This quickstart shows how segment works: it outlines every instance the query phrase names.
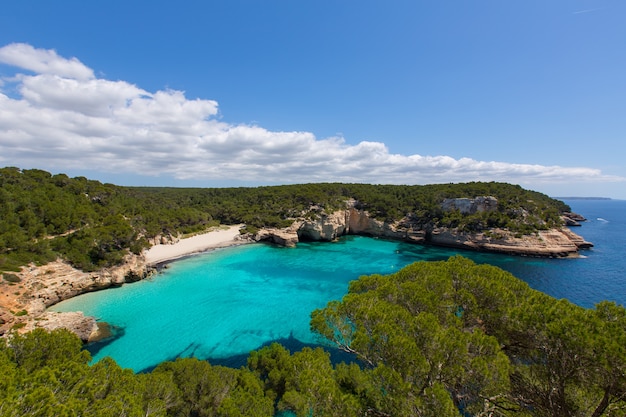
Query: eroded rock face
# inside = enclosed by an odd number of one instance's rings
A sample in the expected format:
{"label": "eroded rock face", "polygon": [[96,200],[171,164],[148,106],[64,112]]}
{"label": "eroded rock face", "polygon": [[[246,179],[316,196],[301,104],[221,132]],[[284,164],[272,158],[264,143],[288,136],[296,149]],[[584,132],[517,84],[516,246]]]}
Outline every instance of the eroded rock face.
{"label": "eroded rock face", "polygon": [[[531,235],[518,236],[506,230],[495,230],[483,233],[464,233],[454,229],[436,228],[429,226],[422,226],[418,219],[408,217],[391,223],[372,218],[366,211],[357,209],[354,201],[348,202],[346,210],[338,210],[330,214],[319,213],[315,219],[298,219],[290,228],[281,230],[273,229],[266,229],[259,233],[254,240],[267,240],[287,246],[294,246],[300,239],[330,241],[346,234],[364,235],[409,241],[416,243],[428,243],[436,245],[465,249],[531,256],[548,257],[564,257],[577,255],[579,250],[594,246],[565,227],[544,231]],[[497,210],[498,200],[494,197],[486,196],[472,199],[464,198],[445,200],[441,206],[446,210],[458,210],[465,214]]]}
{"label": "eroded rock face", "polygon": [[560,232],[567,236],[568,239],[572,242],[580,249],[587,249],[593,247],[593,243],[586,241],[580,236],[570,230],[566,228],[563,228]]}
{"label": "eroded rock face", "polygon": [[81,312],[72,312],[60,313],[48,311],[40,315],[36,321],[29,322],[25,329],[27,331],[37,328],[42,328],[51,331],[62,328],[67,329],[74,333],[84,342],[96,341],[99,337],[100,329],[96,322],[95,318],[90,316],[86,316]]}
{"label": "eroded rock face", "polygon": [[0,320],[0,335],[4,334],[17,325],[23,326],[21,332],[39,326],[39,322],[58,323],[64,320],[68,322],[77,322],[76,327],[82,329],[79,335],[82,339],[87,332],[88,324],[93,318],[83,320],[76,316],[69,316],[63,319],[54,319],[46,313],[46,308],[59,302],[84,293],[121,285],[128,281],[128,277],[145,277],[147,273],[145,262],[141,256],[129,255],[123,265],[91,273],[84,272],[76,269],[67,263],[59,260],[40,266],[29,265],[25,267],[17,274],[21,280],[18,293],[15,287],[8,287],[7,291],[14,291],[11,293],[1,294],[3,306],[0,310],[2,320]]}
{"label": "eroded rock face", "polygon": [[319,215],[316,219],[310,219],[302,220],[297,228],[297,234],[300,240],[326,241],[332,241],[345,234],[347,231],[346,211],[342,210],[339,210],[328,215],[323,213]]}
{"label": "eroded rock face", "polygon": [[366,211],[350,208],[348,211],[348,230],[350,234],[367,235],[377,237],[382,237],[401,240],[418,241],[422,239],[424,235],[421,231],[413,229],[405,219],[391,223],[383,221],[370,217]]}
{"label": "eroded rock face", "polygon": [[[477,250],[526,256],[547,257],[565,257],[578,255],[578,249],[592,247],[591,243],[585,241],[581,237],[566,229],[555,229],[540,231],[536,234],[517,237],[505,230],[497,230],[492,233],[462,233],[444,228],[440,228],[432,231],[428,239],[429,243],[442,246]],[[498,237],[493,237],[494,233]]]}
{"label": "eroded rock face", "polygon": [[360,210],[352,207],[348,209],[348,230],[350,234],[361,234],[375,236],[382,236],[386,228],[384,222],[370,217],[366,211]]}
{"label": "eroded rock face", "polygon": [[56,261],[39,268],[31,268],[24,274],[32,289],[31,311],[35,312],[40,309],[44,309],[59,302],[87,292],[95,291],[121,285],[130,280],[136,280],[135,277],[144,277],[147,271],[145,263],[141,257],[129,255],[121,266],[105,269],[91,273],[81,271],[62,261]]}
{"label": "eroded rock face", "polygon": [[561,214],[561,217],[564,222],[566,226],[581,226],[581,222],[588,220],[581,215],[576,213],[566,212],[565,212]]}
{"label": "eroded rock face", "polygon": [[261,241],[268,241],[277,244],[281,246],[290,247],[295,247],[298,241],[299,241],[297,232],[293,230],[289,229],[285,229],[265,228],[267,229],[262,229],[254,236],[254,240],[258,242]]}

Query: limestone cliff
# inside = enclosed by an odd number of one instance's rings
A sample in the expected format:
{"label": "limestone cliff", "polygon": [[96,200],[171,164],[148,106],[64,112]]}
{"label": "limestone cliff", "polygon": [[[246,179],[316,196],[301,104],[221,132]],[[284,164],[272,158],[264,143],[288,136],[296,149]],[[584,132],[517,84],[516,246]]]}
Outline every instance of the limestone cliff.
{"label": "limestone cliff", "polygon": [[127,282],[133,282],[146,276],[148,272],[144,260],[141,256],[128,255],[123,265],[90,273],[77,270],[67,263],[59,260],[41,266],[29,265],[16,274],[20,280],[19,285],[0,287],[0,297],[2,297],[2,306],[0,306],[0,335],[5,334],[10,328],[19,328],[27,330],[37,327],[52,329],[59,327],[64,327],[73,331],[86,342],[96,336],[90,333],[96,332],[95,319],[71,313],[46,313],[46,308],[59,302],[84,293],[121,285]]}
{"label": "limestone cliff", "polygon": [[262,229],[254,235],[253,240],[258,242],[262,241],[266,241],[277,244],[281,246],[290,247],[295,247],[297,242],[299,241],[298,236],[295,230],[292,227],[284,229],[270,228],[266,228]]}
{"label": "limestone cliff", "polygon": [[[290,227],[285,229],[264,229],[256,235],[255,240],[265,240],[286,246],[294,246],[299,240],[332,241],[343,235],[362,235],[402,240],[417,243],[424,243],[455,248],[540,257],[565,257],[576,256],[579,250],[594,246],[565,227],[539,231],[530,235],[518,235],[503,229],[494,229],[478,233],[466,233],[453,228],[436,227],[411,215],[397,221],[387,222],[371,217],[367,211],[356,209],[356,201],[347,201],[346,208],[327,213],[317,207],[305,217],[296,219]],[[447,199],[442,202],[441,206],[444,211],[457,210],[464,215],[498,210],[498,202],[495,197],[485,196],[471,199],[465,198]],[[575,217],[580,220],[585,218]]]}
{"label": "limestone cliff", "polygon": [[295,222],[295,226],[298,239],[302,240],[325,241],[332,241],[345,234],[349,226],[346,218],[347,214],[344,210],[340,210],[327,214],[322,211],[318,212],[311,218],[305,219]]}
{"label": "limestone cliff", "polygon": [[97,323],[95,318],[90,316],[86,316],[81,312],[72,312],[60,313],[47,311],[37,317],[37,320],[28,320],[23,330],[28,331],[38,328],[42,328],[50,331],[62,328],[68,329],[77,335],[83,342],[91,342],[99,340],[105,337],[108,333],[108,326],[103,323]]}
{"label": "limestone cliff", "polygon": [[548,257],[569,257],[578,255],[579,249],[591,247],[590,243],[586,242],[579,236],[565,229],[552,229],[538,232],[532,235],[516,236],[509,231],[497,229],[488,233],[475,233],[471,234],[443,228],[432,230],[429,236],[428,242],[435,245],[465,249],[477,250],[527,256]]}

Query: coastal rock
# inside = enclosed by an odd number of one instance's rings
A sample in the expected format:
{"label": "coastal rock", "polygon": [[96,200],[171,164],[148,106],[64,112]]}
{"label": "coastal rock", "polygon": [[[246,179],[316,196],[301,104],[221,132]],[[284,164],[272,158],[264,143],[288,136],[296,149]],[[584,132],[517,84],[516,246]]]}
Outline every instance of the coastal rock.
{"label": "coastal rock", "polygon": [[163,244],[161,245],[170,244],[174,244],[180,241],[180,236],[174,236],[170,234],[165,234],[167,235],[157,235],[149,240],[149,241],[152,245]]}
{"label": "coastal rock", "polygon": [[412,243],[421,244],[425,243],[427,234],[426,231],[422,230],[417,230],[409,229],[406,231],[406,235],[405,240]]}
{"label": "coastal rock", "polygon": [[579,222],[583,222],[588,220],[583,216],[577,213],[571,212],[565,212],[561,215],[570,219]]}
{"label": "coastal rock", "polygon": [[559,231],[568,237],[567,238],[571,241],[580,249],[588,249],[594,246],[591,242],[586,241],[580,236],[566,228],[563,229]]}
{"label": "coastal rock", "polygon": [[275,244],[286,247],[295,247],[298,241],[298,235],[296,231],[291,229],[285,229],[265,228],[256,233],[253,239],[258,242],[261,241],[268,241]]}
{"label": "coastal rock", "polygon": [[349,234],[363,235],[409,241],[415,243],[425,243],[426,231],[413,226],[413,220],[406,218],[396,222],[391,223],[372,218],[367,211],[359,210],[353,207],[348,209],[348,228],[347,230]]}
{"label": "coastal rock", "polygon": [[101,339],[101,327],[96,322],[95,318],[89,316],[85,316],[82,312],[68,312],[64,313],[50,312],[46,312],[39,316],[37,321],[31,322],[25,327],[26,332],[35,328],[42,328],[50,331],[62,328],[69,330],[74,333],[84,342],[89,342]]}
{"label": "coastal rock", "polygon": [[568,226],[572,227],[581,226],[581,222],[583,222],[587,220],[586,218],[579,214],[570,212],[565,212],[561,214],[561,218],[564,222],[565,225]]}
{"label": "coastal rock", "polygon": [[581,237],[566,229],[554,229],[543,231],[530,235],[516,236],[507,230],[495,230],[488,233],[478,233],[472,234],[462,233],[449,229],[442,228],[431,231],[427,242],[435,245],[492,252],[527,256],[548,257],[563,257],[576,256],[579,249],[592,246],[589,242],[585,242]]}
{"label": "coastal rock", "polygon": [[284,246],[294,246],[301,240],[324,241],[332,241],[343,235],[349,234],[354,235],[362,235],[409,241],[413,243],[426,243],[427,232],[419,228],[415,228],[412,222],[405,218],[401,221],[390,223],[370,217],[367,211],[357,209],[349,201],[345,210],[337,210],[327,215],[322,209],[315,209],[316,215],[298,219],[289,227],[284,229],[266,228],[257,232],[253,239],[257,241],[267,241]]}
{"label": "coastal rock", "polygon": [[351,234],[358,234],[374,236],[383,236],[388,228],[386,227],[384,222],[370,217],[366,211],[360,210],[353,207],[348,209],[348,232]]}
{"label": "coastal rock", "polygon": [[128,255],[125,263],[117,267],[108,268],[92,273],[87,273],[74,268],[66,262],[58,260],[39,268],[31,268],[26,271],[22,271],[23,281],[28,281],[32,296],[27,308],[28,312],[41,313],[46,308],[59,302],[77,295],[121,285],[129,281],[134,281],[146,275],[145,263],[141,257]]}
{"label": "coastal rock", "polygon": [[[529,256],[548,257],[563,257],[576,256],[579,250],[594,246],[565,227],[542,231],[529,235],[520,236],[503,229],[498,229],[475,233],[465,233],[456,229],[438,228],[423,225],[419,218],[409,215],[399,221],[387,222],[371,217],[367,211],[358,209],[355,201],[347,202],[347,208],[327,214],[321,208],[314,208],[315,215],[295,220],[291,227],[284,229],[262,229],[255,237],[256,241],[264,240],[285,246],[295,246],[300,239],[326,241],[331,241],[344,234],[363,235],[408,241],[414,243],[426,243],[442,246],[464,249]],[[473,199],[447,199],[441,205],[447,210],[459,210],[464,213],[472,213],[497,210],[497,198],[486,196]]]}
{"label": "coastal rock", "polygon": [[565,216],[561,216],[561,218],[566,226],[571,227],[578,227],[582,225],[577,221],[572,219],[572,218]]}
{"label": "coastal rock", "polygon": [[314,219],[309,219],[303,220],[297,228],[297,232],[299,239],[303,240],[324,241],[332,241],[345,234],[347,230],[346,211],[340,210],[329,214],[321,213]]}
{"label": "coastal rock", "polygon": [[[129,280],[147,276],[147,271],[144,258],[136,255],[128,255],[123,264],[117,267],[108,268],[92,273],[87,273],[74,268],[66,262],[59,260],[54,261],[42,266],[30,264],[16,274],[21,280],[18,292],[15,287],[4,286],[0,287],[0,295],[3,305],[0,311],[4,323],[0,323],[0,335],[4,334],[11,328],[20,328],[21,332],[38,326],[46,321],[50,323],[70,322],[74,319],[81,323],[82,328],[88,327],[85,321],[74,317],[62,321],[47,316],[46,308],[59,302],[84,293],[121,285]],[[23,314],[7,314],[6,312],[19,312]],[[81,335],[81,339],[87,331],[83,329]]]}

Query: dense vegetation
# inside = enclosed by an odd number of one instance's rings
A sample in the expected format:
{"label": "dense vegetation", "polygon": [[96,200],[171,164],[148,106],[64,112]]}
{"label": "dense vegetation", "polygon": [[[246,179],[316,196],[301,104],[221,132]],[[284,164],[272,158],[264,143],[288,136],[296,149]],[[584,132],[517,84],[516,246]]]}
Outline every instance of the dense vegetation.
{"label": "dense vegetation", "polygon": [[246,367],[231,369],[188,358],[162,363],[150,373],[136,374],[121,368],[109,358],[92,365],[78,338],[65,331],[46,332],[39,330],[0,341],[0,416],[270,416],[274,415],[319,416],[594,416],[623,416],[626,412],[626,309],[604,301],[594,309],[585,309],[530,289],[526,284],[496,267],[476,264],[459,256],[446,261],[415,263],[394,274],[365,276],[351,283],[346,297],[312,313],[311,328],[336,346],[354,354],[358,363],[332,365],[326,350],[307,348],[292,354],[276,343],[251,353]]}
{"label": "dense vegetation", "polygon": [[[194,233],[215,225],[244,223],[250,232],[265,226],[282,227],[290,225],[297,216],[316,217],[321,209],[328,212],[345,206],[347,200],[355,199],[358,207],[381,219],[398,220],[409,214],[412,220],[422,225],[454,227],[469,232],[499,227],[522,233],[530,233],[560,224],[559,213],[570,209],[565,204],[536,192],[524,190],[518,186],[501,183],[477,183],[416,186],[349,184],[309,184],[246,188],[168,188],[124,187],[101,183],[81,177],[71,178],[64,174],[52,175],[45,171],[33,169],[1,168],[0,173],[0,271],[12,271],[30,262],[45,263],[61,255],[78,268],[89,271],[121,263],[128,252],[138,253],[149,245],[148,240],[156,236]],[[440,204],[444,198],[495,196],[499,200],[498,211],[471,215],[442,211]]]}

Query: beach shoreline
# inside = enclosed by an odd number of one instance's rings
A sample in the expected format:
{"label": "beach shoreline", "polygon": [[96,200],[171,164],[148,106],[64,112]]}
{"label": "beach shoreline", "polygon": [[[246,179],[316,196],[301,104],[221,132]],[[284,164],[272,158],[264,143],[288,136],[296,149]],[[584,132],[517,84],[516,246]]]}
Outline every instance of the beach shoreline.
{"label": "beach shoreline", "polygon": [[225,228],[210,231],[183,239],[171,244],[158,244],[151,247],[144,252],[145,261],[147,266],[160,266],[183,258],[215,249],[245,244],[251,242],[241,237],[240,230],[243,226],[243,224],[229,226]]}
{"label": "beach shoreline", "polygon": [[[222,226],[194,236],[183,238],[172,244],[157,244],[146,250],[140,255],[129,255],[124,265],[103,269],[95,273],[81,271],[61,259],[39,266],[32,264],[25,267],[19,272],[20,282],[18,288],[8,285],[0,287],[0,337],[7,334],[15,326],[21,333],[38,327],[42,327],[51,330],[61,327],[69,329],[77,334],[86,342],[94,337],[100,337],[100,330],[96,329],[95,319],[77,314],[54,313],[46,310],[51,306],[84,293],[103,290],[146,278],[153,272],[172,262],[212,250],[246,244],[254,242],[240,235],[240,230],[244,225],[239,225]],[[137,278],[129,281],[129,276]],[[92,336],[88,329],[93,329]],[[24,311],[18,315],[14,313]]]}

